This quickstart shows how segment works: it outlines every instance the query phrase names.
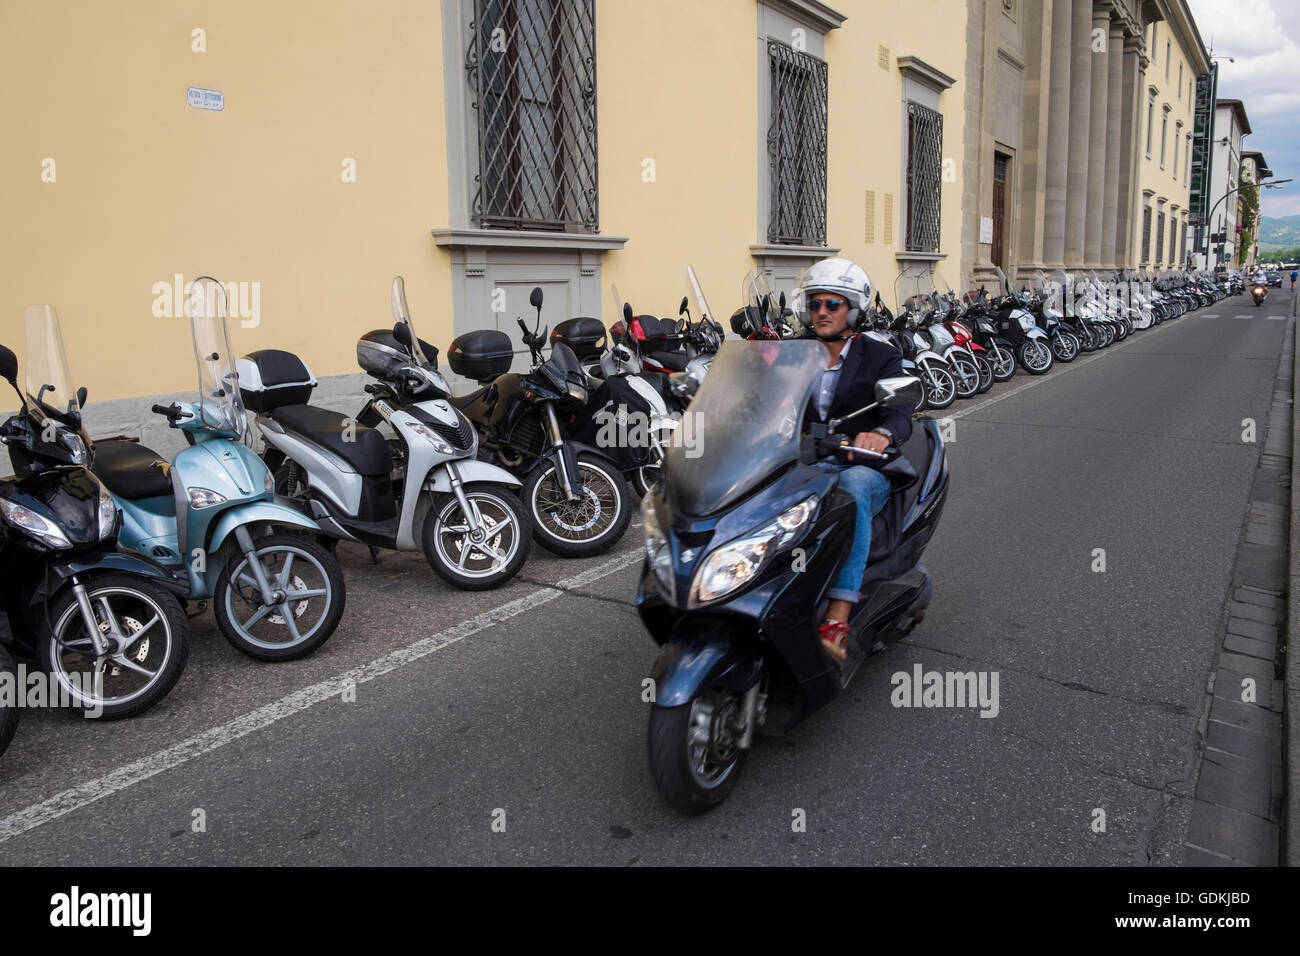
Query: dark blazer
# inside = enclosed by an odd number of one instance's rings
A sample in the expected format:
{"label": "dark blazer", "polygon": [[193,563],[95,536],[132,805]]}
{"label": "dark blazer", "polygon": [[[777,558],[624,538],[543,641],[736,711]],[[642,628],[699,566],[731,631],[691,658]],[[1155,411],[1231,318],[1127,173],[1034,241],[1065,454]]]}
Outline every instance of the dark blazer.
{"label": "dark blazer", "polygon": [[[895,348],[859,333],[852,338],[829,409],[828,420],[848,414],[875,402],[875,384],[879,379],[906,375],[902,363],[902,355]],[[902,445],[910,437],[912,430],[911,408],[885,407],[850,420],[843,425],[844,431],[851,439],[863,432],[869,432],[878,427],[884,427],[892,433],[894,445]],[[812,413],[816,415],[815,396]]]}

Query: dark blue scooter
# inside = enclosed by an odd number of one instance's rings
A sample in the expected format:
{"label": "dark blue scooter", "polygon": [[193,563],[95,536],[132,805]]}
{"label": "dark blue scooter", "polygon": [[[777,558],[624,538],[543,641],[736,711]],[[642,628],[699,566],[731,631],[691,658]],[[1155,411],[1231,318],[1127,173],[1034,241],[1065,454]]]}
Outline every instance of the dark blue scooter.
{"label": "dark blue scooter", "polygon": [[649,759],[658,789],[675,808],[686,813],[699,813],[720,803],[734,786],[757,728],[782,733],[838,695],[868,655],[907,634],[921,618],[931,596],[931,579],[919,560],[940,519],[948,478],[944,448],[935,422],[922,419],[900,451],[878,455],[855,451],[854,463],[870,464],[889,476],[895,492],[874,522],[870,561],[850,621],[849,656],[841,669],[830,663],[820,644],[817,627],[831,586],[850,550],[857,512],[852,497],[838,488],[839,474],[832,461],[849,450],[839,424],[885,404],[912,405],[919,382],[909,377],[878,382],[876,403],[832,423],[804,425],[805,412],[829,355],[817,340],[726,342],[690,409],[699,416],[705,454],[694,459],[684,446],[669,449],[661,485],[643,500],[647,556],[636,602],[643,622],[662,650],[652,672],[656,694],[649,722]]}

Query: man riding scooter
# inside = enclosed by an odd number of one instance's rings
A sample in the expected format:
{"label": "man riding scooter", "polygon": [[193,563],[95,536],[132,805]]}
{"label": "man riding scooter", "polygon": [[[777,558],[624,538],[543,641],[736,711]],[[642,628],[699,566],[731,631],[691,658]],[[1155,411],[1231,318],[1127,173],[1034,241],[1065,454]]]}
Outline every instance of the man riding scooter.
{"label": "man riding scooter", "polygon": [[[829,258],[816,263],[798,275],[792,305],[802,324],[826,346],[831,356],[815,392],[812,411],[822,423],[872,404],[877,380],[905,375],[900,352],[861,333],[865,330],[872,291],[870,279],[861,267],[843,258]],[[851,552],[829,593],[830,603],[819,633],[824,648],[838,665],[846,661],[850,611],[860,598],[859,589],[870,554],[872,518],[886,506],[891,490],[890,480],[876,469],[846,461],[836,465],[842,470],[839,486],[853,495],[858,511]],[[904,408],[887,405],[851,421],[852,446],[877,453],[906,442],[912,431],[911,417]]]}

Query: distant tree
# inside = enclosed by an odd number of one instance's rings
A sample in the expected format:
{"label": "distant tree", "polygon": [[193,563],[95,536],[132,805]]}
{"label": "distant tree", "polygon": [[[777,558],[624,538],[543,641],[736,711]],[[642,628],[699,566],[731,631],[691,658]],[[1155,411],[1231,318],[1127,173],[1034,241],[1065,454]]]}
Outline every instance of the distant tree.
{"label": "distant tree", "polygon": [[1238,222],[1242,224],[1242,229],[1237,247],[1237,265],[1243,265],[1253,244],[1259,209],[1259,184],[1247,180],[1244,175],[1246,168],[1244,161],[1238,175],[1238,181],[1242,183],[1239,191]]}

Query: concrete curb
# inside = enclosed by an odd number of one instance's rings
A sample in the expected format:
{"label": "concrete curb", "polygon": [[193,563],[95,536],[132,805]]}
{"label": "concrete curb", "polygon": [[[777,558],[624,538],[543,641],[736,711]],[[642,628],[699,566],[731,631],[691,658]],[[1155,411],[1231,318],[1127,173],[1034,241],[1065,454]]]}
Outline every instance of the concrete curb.
{"label": "concrete curb", "polygon": [[[1285,698],[1283,718],[1285,805],[1283,819],[1283,865],[1300,866],[1300,724],[1297,719],[1300,709],[1300,654],[1292,654],[1300,627],[1300,551],[1297,535],[1300,531],[1300,417],[1296,414],[1300,406],[1300,377],[1296,373],[1296,363],[1293,359],[1292,376],[1292,440],[1288,591],[1284,684]],[[1291,296],[1292,319],[1295,323],[1300,297],[1293,288]]]}

